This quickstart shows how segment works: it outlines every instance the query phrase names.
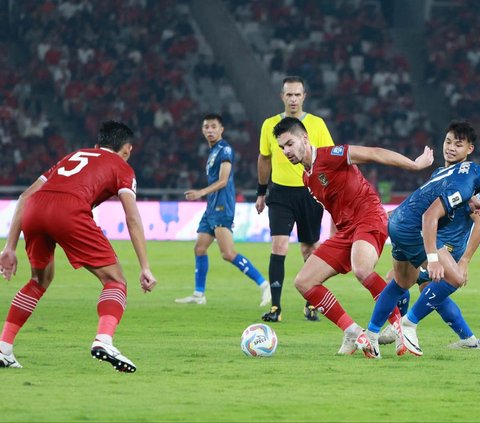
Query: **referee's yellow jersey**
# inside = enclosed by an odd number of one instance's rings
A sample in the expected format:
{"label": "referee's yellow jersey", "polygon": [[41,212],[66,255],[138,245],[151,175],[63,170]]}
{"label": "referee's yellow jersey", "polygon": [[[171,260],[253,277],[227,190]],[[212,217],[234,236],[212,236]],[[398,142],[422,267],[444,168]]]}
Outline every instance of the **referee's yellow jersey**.
{"label": "referee's yellow jersey", "polygon": [[[281,113],[265,120],[262,126],[260,141],[260,154],[266,156],[271,156],[272,172],[271,179],[273,183],[285,186],[290,186],[294,187],[303,186],[303,172],[304,168],[302,164],[293,165],[286,157],[280,148],[276,139],[273,134],[273,127],[285,117],[285,113]],[[325,123],[322,118],[305,112],[301,119],[308,133],[309,139],[312,145],[316,147],[322,147],[334,145],[332,138]]]}

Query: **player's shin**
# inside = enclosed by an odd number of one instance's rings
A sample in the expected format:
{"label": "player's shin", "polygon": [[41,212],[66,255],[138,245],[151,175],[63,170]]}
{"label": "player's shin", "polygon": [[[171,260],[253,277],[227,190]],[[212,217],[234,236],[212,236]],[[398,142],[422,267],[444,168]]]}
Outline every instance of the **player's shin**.
{"label": "player's shin", "polygon": [[0,338],[0,350],[6,354],[10,354],[16,336],[33,312],[37,306],[38,302],[45,292],[46,289],[32,279],[19,291],[17,293],[13,299]]}
{"label": "player's shin", "polygon": [[123,315],[126,305],[126,297],[127,293],[125,284],[113,281],[109,281],[104,286],[97,305],[97,310],[99,318],[98,328],[96,338],[100,341],[111,344],[114,333]]}

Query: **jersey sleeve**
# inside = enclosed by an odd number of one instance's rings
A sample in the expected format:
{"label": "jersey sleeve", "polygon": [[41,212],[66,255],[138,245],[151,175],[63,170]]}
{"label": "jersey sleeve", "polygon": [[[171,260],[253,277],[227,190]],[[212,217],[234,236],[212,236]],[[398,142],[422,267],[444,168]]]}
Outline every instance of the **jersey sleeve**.
{"label": "jersey sleeve", "polygon": [[126,192],[132,193],[136,197],[136,181],[135,174],[133,170],[129,165],[125,163],[125,165],[117,175],[117,195]]}
{"label": "jersey sleeve", "polygon": [[232,163],[233,166],[233,155],[234,157],[233,149],[228,145],[227,145],[221,150],[220,155],[220,162],[224,162],[226,161]]}
{"label": "jersey sleeve", "polygon": [[330,170],[339,170],[345,168],[349,166],[349,145],[337,145],[339,146],[321,147],[316,152],[320,155],[319,159],[323,165],[327,166]]}
{"label": "jersey sleeve", "polygon": [[464,204],[470,200],[474,193],[474,187],[473,180],[469,179],[462,183],[450,184],[444,189],[440,196],[442,202],[448,216],[452,215],[454,210]]}
{"label": "jersey sleeve", "polygon": [[271,137],[273,137],[272,131],[273,129],[270,123],[269,124],[269,119],[268,119],[264,121],[264,122],[261,129],[260,142],[259,150],[261,155],[266,156],[270,156],[272,155],[272,151],[270,141]]}

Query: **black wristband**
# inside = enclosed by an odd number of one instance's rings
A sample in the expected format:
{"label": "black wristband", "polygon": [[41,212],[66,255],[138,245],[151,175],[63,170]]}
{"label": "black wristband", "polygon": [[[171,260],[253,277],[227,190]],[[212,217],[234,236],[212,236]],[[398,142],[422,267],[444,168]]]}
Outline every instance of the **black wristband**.
{"label": "black wristband", "polygon": [[266,195],[267,190],[268,186],[268,184],[260,184],[260,182],[257,186],[257,193],[256,191],[257,196],[262,196]]}

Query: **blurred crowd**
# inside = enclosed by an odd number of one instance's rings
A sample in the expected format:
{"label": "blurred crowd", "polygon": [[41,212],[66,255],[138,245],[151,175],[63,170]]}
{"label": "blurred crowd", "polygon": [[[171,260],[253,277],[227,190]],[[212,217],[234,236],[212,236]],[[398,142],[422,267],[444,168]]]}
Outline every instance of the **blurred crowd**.
{"label": "blurred crowd", "polygon": [[[424,145],[431,142],[432,128],[425,114],[415,109],[408,63],[396,49],[390,37],[386,22],[378,2],[311,0],[271,0],[238,2],[234,0],[229,0],[228,4],[240,29],[244,33],[271,76],[274,84],[279,87],[285,74],[302,75],[308,83],[308,100],[304,109],[325,119],[336,143],[347,143],[363,145],[376,145],[400,151],[412,158],[422,153]],[[391,188],[400,191],[414,190],[425,178],[425,174],[402,174],[401,182],[395,176],[399,170],[376,165],[366,172],[372,184],[376,185],[378,181],[392,181]]]}
{"label": "blurred crowd", "polygon": [[[228,80],[220,58],[216,58],[191,17],[187,2],[182,0],[111,0],[98,2],[91,0],[25,0],[14,4],[17,21],[16,45],[0,43],[0,136],[3,153],[0,157],[0,185],[23,185],[31,183],[38,175],[70,150],[94,144],[100,121],[108,119],[122,120],[133,128],[138,140],[131,162],[136,171],[139,187],[183,189],[203,186],[206,182],[204,170],[208,147],[200,133],[201,117],[208,112],[220,112],[225,119],[226,135],[237,152],[236,183],[240,190],[255,189],[258,136]],[[383,146],[400,151],[412,158],[421,153],[425,144],[432,144],[432,128],[425,114],[415,109],[408,62],[395,50],[378,2],[313,0],[225,0],[238,26],[279,89],[284,75],[301,75],[309,85],[305,109],[324,118],[336,142]],[[479,120],[479,112],[474,106],[479,90],[477,66],[480,61],[479,41],[474,32],[478,18],[468,12],[468,4],[453,17],[434,17],[428,26],[429,62],[428,83],[441,83],[452,107],[459,108],[459,115]],[[399,179],[395,170],[385,167],[369,167],[365,172],[373,185],[386,180],[394,191],[408,191],[416,188],[426,178],[425,174],[403,174]]]}
{"label": "blurred crowd", "polygon": [[480,39],[477,33],[477,28],[480,23],[480,15],[474,12],[479,3],[474,0],[457,0],[452,3],[452,8],[439,9],[431,18],[427,26],[425,36],[427,44],[428,59],[426,74],[427,83],[441,86],[446,99],[451,107],[456,110],[460,116],[468,116],[470,121],[478,128],[480,121],[480,112],[478,105],[480,98]]}

